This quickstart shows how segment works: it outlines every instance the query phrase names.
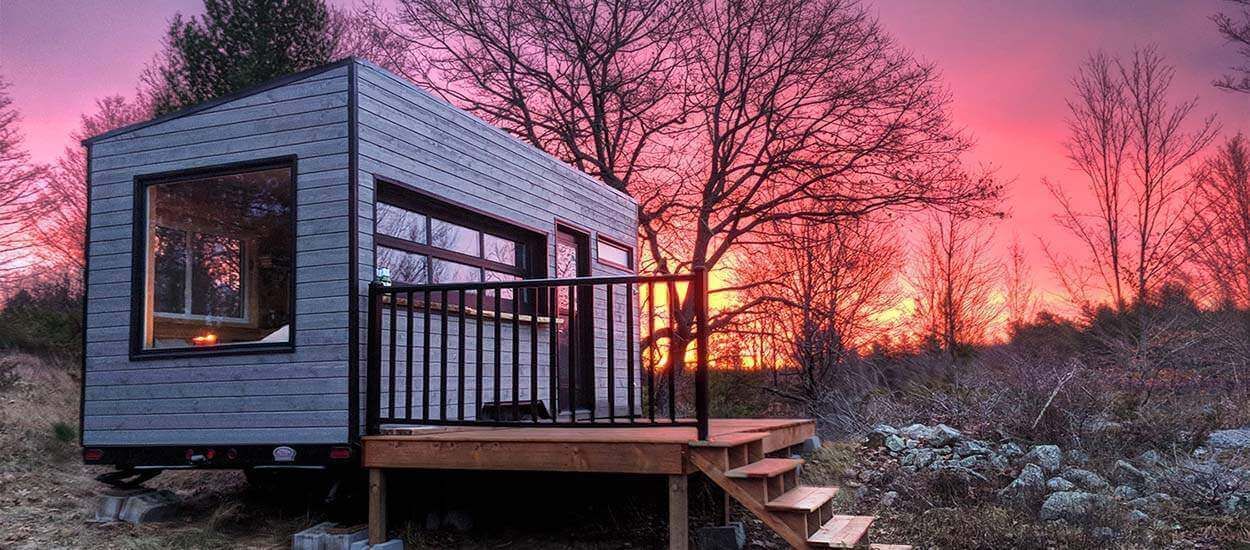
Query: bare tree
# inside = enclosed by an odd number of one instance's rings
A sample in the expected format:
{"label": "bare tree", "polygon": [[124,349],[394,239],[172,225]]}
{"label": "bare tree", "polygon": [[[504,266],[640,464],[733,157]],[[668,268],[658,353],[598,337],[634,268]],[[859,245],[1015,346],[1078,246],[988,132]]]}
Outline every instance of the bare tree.
{"label": "bare tree", "polygon": [[973,345],[984,342],[989,335],[989,330],[1002,314],[1002,304],[994,299],[1003,272],[989,253],[993,232],[985,220],[944,212],[935,212],[929,216],[909,279],[914,292],[915,314],[923,338],[947,356],[949,365],[953,365]]}
{"label": "bare tree", "polygon": [[[946,118],[947,97],[933,67],[919,63],[897,46],[862,6],[852,0],[736,0],[673,2],[658,0],[613,0],[588,4],[571,0],[497,1],[402,0],[395,21],[378,11],[373,21],[412,43],[421,62],[407,72],[454,102],[636,197],[641,202],[642,269],[664,273],[717,265],[738,250],[767,242],[760,229],[789,220],[840,220],[879,212],[928,206],[967,207],[995,198],[999,188],[990,180],[961,177],[958,157],[970,144]],[[769,297],[763,296],[714,311],[712,326],[722,328]],[[676,314],[673,345],[683,347],[691,339],[692,303],[687,299]],[[737,293],[744,289],[732,286],[716,292]]]}
{"label": "bare tree", "polygon": [[407,56],[391,54],[405,75],[443,95],[446,99],[624,191],[640,172],[667,160],[660,138],[683,123],[686,114],[679,42],[688,34],[692,2],[681,0],[612,0],[588,3],[571,0],[400,0],[393,13],[373,4],[363,12],[377,32],[409,47]]}
{"label": "bare tree", "polygon": [[893,231],[879,219],[855,219],[834,223],[800,220],[769,228],[777,241],[770,246],[753,248],[734,268],[735,282],[744,288],[741,300],[759,300],[760,306],[737,317],[738,334],[764,335],[766,340],[757,352],[777,352],[786,364],[786,389],[774,389],[784,396],[811,407],[844,381],[850,364],[867,351],[867,347],[890,327],[879,317],[897,304],[900,298],[895,277],[902,266],[902,250]]}
{"label": "bare tree", "polygon": [[1250,0],[1226,0],[1241,8],[1237,18],[1223,13],[1217,13],[1211,17],[1221,35],[1229,42],[1237,46],[1239,52],[1246,60],[1245,64],[1237,66],[1231,68],[1232,72],[1215,81],[1214,85],[1220,88],[1236,92],[1250,93]]}
{"label": "bare tree", "polygon": [[[1070,294],[1078,295],[1077,302],[1086,302],[1085,289],[1089,279],[1095,278],[1114,306],[1122,310],[1126,302],[1123,280],[1123,229],[1121,221],[1125,200],[1126,158],[1130,138],[1129,125],[1124,107],[1126,100],[1124,86],[1116,74],[1115,61],[1105,53],[1099,52],[1090,56],[1079,68],[1073,83],[1075,98],[1067,101],[1070,114],[1068,121],[1069,138],[1066,144],[1069,159],[1086,178],[1086,186],[1096,205],[1096,211],[1092,214],[1079,210],[1063,187],[1049,181],[1044,182],[1063,210],[1055,219],[1060,226],[1077,236],[1087,249],[1091,261],[1071,262],[1056,270]],[[1044,247],[1057,267],[1060,261],[1048,248]]]}
{"label": "bare tree", "polygon": [[375,24],[373,17],[382,10],[375,5],[371,5],[360,11],[331,6],[327,7],[329,14],[328,32],[334,45],[332,59],[341,59],[352,56],[368,60],[382,67],[395,72],[405,72],[407,68],[415,65],[415,59],[409,43],[391,32],[384,26]]}
{"label": "bare tree", "polygon": [[38,194],[41,216],[31,229],[39,236],[38,255],[50,265],[69,271],[77,271],[84,268],[84,243],[87,194],[87,172],[86,151],[78,142],[89,137],[148,118],[151,114],[150,108],[139,100],[130,101],[120,96],[110,96],[96,101],[96,112],[82,115],[79,128],[70,135],[74,143],[66,148],[49,173],[45,183]]}
{"label": "bare tree", "polygon": [[1005,306],[1007,313],[1008,329],[1014,329],[1024,324],[1031,322],[1038,306],[1038,300],[1033,282],[1032,275],[1025,252],[1017,236],[1012,242],[1008,251],[1008,261],[1005,266]]}
{"label": "bare tree", "polygon": [[20,126],[20,114],[12,104],[12,100],[8,93],[9,83],[0,76],[0,298],[8,295],[14,281],[26,269],[34,263],[29,252],[37,244],[30,231],[31,224],[38,219],[37,204],[37,194],[46,171],[46,167],[31,162],[29,154],[24,146]]}
{"label": "bare tree", "polygon": [[[1145,304],[1151,294],[1176,277],[1192,251],[1186,235],[1195,218],[1185,204],[1192,186],[1183,169],[1212,140],[1218,130],[1212,116],[1194,123],[1190,120],[1197,106],[1196,99],[1171,104],[1168,95],[1174,71],[1153,47],[1136,50],[1129,60],[1115,59],[1101,53],[1092,55],[1080,68],[1074,80],[1075,98],[1069,101],[1069,158],[1086,177],[1087,188],[1097,207],[1091,212],[1079,208],[1060,184],[1046,182],[1062,209],[1055,220],[1081,240],[1088,258],[1075,262],[1046,248],[1056,271],[1080,306],[1087,307],[1106,299],[1121,313],[1134,304]],[[1085,294],[1093,278],[1097,296]],[[1145,326],[1138,326],[1138,337],[1145,335]]]}
{"label": "bare tree", "polygon": [[1199,252],[1195,260],[1217,289],[1220,300],[1230,307],[1244,309],[1247,334],[1250,335],[1250,148],[1244,135],[1238,134],[1226,140],[1210,158],[1196,172],[1197,188],[1200,205],[1197,220],[1189,235]]}

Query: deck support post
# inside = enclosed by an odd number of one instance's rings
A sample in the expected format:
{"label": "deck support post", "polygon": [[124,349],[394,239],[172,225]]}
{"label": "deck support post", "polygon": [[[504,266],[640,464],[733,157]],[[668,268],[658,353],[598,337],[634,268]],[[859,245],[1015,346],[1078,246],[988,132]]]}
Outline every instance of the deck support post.
{"label": "deck support post", "polygon": [[725,491],[722,489],[718,491],[719,495],[719,504],[721,516],[720,521],[720,525],[729,525],[731,518],[731,501],[732,497]]}
{"label": "deck support post", "polygon": [[385,470],[378,468],[370,468],[369,473],[369,510],[368,535],[369,545],[385,543],[387,539],[386,488]]}
{"label": "deck support post", "polygon": [[687,550],[689,538],[688,507],[688,478],[685,474],[668,475],[667,483],[668,489],[669,542],[669,550]]}

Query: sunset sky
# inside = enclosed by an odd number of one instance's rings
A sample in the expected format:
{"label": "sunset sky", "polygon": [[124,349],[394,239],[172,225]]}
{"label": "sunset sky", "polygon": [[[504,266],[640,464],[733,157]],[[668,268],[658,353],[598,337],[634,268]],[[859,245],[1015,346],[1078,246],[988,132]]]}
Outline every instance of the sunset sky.
{"label": "sunset sky", "polygon": [[[1209,17],[1220,10],[1231,11],[1233,7],[1219,0],[1153,1],[1076,1],[1022,2],[881,0],[867,3],[898,41],[920,58],[938,65],[954,97],[953,118],[975,136],[978,144],[968,162],[993,165],[1003,179],[1011,180],[1006,208],[1012,216],[998,228],[997,239],[1004,245],[1017,235],[1027,248],[1040,288],[1054,289],[1038,244],[1039,238],[1058,245],[1072,244],[1051,222],[1054,204],[1040,182],[1044,177],[1063,183],[1079,194],[1080,178],[1070,168],[1063,152],[1065,101],[1076,65],[1093,49],[1128,53],[1134,45],[1156,44],[1178,70],[1173,89],[1175,99],[1199,96],[1199,114],[1217,114],[1225,135],[1250,130],[1250,96],[1218,91],[1209,83],[1237,61],[1237,53],[1218,36]],[[91,110],[94,99],[112,94],[133,95],[138,74],[159,48],[161,37],[173,13],[196,14],[202,8],[199,0],[116,0],[105,2],[58,0],[6,0],[0,4],[0,71],[11,83],[14,102],[23,114],[27,146],[37,161],[52,161],[70,142],[66,135],[75,128],[79,114]]]}

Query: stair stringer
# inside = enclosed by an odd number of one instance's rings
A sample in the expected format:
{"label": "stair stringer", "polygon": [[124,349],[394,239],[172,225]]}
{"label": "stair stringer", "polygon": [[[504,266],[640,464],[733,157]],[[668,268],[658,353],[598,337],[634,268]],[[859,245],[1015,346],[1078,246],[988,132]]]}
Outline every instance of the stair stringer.
{"label": "stair stringer", "polygon": [[[794,548],[799,549],[810,548],[806,534],[795,531],[782,518],[766,509],[766,503],[758,500],[746,489],[727,476],[713,461],[704,456],[704,450],[699,448],[691,448],[688,457],[691,463],[718,486],[740,503]],[[707,449],[714,452],[721,449]]]}

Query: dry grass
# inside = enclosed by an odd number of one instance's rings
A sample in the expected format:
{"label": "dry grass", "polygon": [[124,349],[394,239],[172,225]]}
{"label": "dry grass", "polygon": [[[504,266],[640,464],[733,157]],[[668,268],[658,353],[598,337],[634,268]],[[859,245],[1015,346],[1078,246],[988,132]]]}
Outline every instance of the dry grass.
{"label": "dry grass", "polygon": [[178,521],[137,527],[127,524],[102,525],[90,522],[96,495],[104,487],[93,479],[103,469],[83,466],[78,457],[77,433],[66,440],[65,428],[78,429],[78,364],[20,354],[0,354],[0,369],[13,374],[13,382],[0,389],[0,501],[0,548],[115,548],[120,549],[289,548],[290,534],[311,523],[315,517],[306,512],[280,510],[262,496],[249,492],[241,475],[235,472],[168,472],[148,483],[151,487],[169,489],[183,498],[184,510]]}
{"label": "dry grass", "polygon": [[[231,471],[169,471],[147,483],[149,487],[172,490],[181,497],[184,506],[177,520],[141,526],[119,523],[103,525],[90,522],[96,495],[105,487],[92,478],[106,470],[81,465],[76,434],[65,442],[64,426],[78,427],[78,364],[0,352],[0,369],[9,383],[0,388],[0,513],[0,549],[68,548],[151,549],[289,548],[292,533],[329,518],[364,515],[363,502],[351,501],[332,511],[312,491],[288,490],[267,493],[250,489],[240,473]],[[481,507],[471,511],[478,524],[470,533],[423,529],[424,506],[462,492],[439,493],[440,484],[423,478],[406,487],[396,479],[392,494],[415,494],[423,497],[392,504],[392,530],[407,541],[409,548],[564,548],[620,549],[661,547],[665,536],[662,480],[655,486],[627,480],[570,477],[523,479],[513,476],[506,479],[485,478],[474,481],[469,494]],[[449,489],[464,488],[463,484],[448,482]]]}

